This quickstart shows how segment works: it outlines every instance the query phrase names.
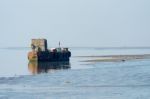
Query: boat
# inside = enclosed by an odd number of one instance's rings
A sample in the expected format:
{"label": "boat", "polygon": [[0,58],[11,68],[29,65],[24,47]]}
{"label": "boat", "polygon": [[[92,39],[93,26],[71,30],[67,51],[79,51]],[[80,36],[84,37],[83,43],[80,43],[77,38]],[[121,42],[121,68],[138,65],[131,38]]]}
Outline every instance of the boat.
{"label": "boat", "polygon": [[60,41],[59,43],[59,47],[55,48],[48,49],[47,40],[45,39],[32,39],[31,42],[31,46],[32,52],[31,50],[28,54],[28,60],[30,61],[45,62],[58,62],[69,61],[71,56],[71,53],[68,48],[66,48],[60,47]]}

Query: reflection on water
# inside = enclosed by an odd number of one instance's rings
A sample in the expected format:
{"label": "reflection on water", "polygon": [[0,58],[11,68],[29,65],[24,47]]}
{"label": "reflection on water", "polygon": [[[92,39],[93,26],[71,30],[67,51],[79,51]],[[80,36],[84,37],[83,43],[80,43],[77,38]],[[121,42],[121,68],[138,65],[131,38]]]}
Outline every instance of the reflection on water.
{"label": "reflection on water", "polygon": [[65,69],[69,69],[70,67],[70,62],[66,61],[67,62],[39,62],[33,61],[28,63],[28,68],[29,70],[32,74],[45,73],[51,72],[56,70]]}

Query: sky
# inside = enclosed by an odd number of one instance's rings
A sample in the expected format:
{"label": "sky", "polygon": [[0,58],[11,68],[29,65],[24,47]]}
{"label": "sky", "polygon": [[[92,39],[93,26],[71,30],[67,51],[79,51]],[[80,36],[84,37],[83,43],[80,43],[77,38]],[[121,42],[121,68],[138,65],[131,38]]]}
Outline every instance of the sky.
{"label": "sky", "polygon": [[141,46],[150,46],[150,0],[0,0],[0,43],[1,47],[26,47],[30,46],[31,40],[33,38],[47,38],[49,47],[58,45],[59,40],[63,46],[74,47],[80,46],[81,47],[127,47],[134,46],[132,47]]}

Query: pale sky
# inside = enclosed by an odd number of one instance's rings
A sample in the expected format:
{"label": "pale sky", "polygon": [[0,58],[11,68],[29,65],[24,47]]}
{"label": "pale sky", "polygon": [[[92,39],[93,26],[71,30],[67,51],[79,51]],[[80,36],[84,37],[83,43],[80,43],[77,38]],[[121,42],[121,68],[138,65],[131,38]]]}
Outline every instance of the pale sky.
{"label": "pale sky", "polygon": [[47,38],[49,46],[56,46],[60,40],[63,46],[92,46],[103,47],[138,46],[150,46],[150,0],[0,0],[0,43],[1,47],[11,47],[15,46],[20,47],[25,47],[30,45],[30,38]]}

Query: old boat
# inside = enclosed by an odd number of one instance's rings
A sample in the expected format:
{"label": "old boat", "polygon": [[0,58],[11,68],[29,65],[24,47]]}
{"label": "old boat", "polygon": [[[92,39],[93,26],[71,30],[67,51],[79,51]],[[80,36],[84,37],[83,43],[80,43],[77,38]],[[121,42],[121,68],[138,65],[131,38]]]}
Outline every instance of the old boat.
{"label": "old boat", "polygon": [[45,62],[58,62],[69,61],[71,56],[71,52],[67,49],[69,48],[64,48],[60,47],[60,43],[59,42],[59,47],[55,48],[48,49],[47,42],[47,40],[45,39],[32,39],[32,41],[31,45],[32,51],[31,50],[28,54],[28,60],[30,61]]}

